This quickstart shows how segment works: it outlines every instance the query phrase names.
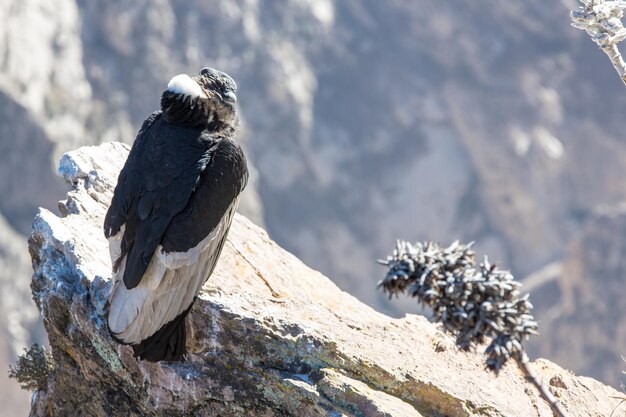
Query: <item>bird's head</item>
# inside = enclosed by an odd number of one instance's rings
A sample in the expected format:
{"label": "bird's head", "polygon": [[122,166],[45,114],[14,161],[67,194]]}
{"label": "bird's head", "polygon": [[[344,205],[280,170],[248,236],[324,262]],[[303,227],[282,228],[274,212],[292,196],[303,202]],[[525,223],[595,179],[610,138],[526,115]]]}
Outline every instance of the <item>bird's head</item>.
{"label": "bird's head", "polygon": [[236,98],[237,86],[233,79],[225,73],[205,66],[199,74],[191,77],[186,74],[179,74],[171,79],[161,97],[161,108],[167,121],[178,124],[197,126],[206,126],[209,130],[221,133],[233,132],[236,128],[238,123],[236,107],[237,97]]}

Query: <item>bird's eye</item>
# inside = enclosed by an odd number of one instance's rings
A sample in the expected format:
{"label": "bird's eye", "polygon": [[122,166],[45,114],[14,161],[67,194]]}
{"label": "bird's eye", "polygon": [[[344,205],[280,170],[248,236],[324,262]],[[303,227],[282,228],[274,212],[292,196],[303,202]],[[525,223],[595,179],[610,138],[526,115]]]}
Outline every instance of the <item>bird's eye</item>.
{"label": "bird's eye", "polygon": [[223,91],[222,96],[223,100],[229,103],[233,104],[237,102],[237,98],[235,93],[233,91],[229,90],[228,90],[224,92]]}

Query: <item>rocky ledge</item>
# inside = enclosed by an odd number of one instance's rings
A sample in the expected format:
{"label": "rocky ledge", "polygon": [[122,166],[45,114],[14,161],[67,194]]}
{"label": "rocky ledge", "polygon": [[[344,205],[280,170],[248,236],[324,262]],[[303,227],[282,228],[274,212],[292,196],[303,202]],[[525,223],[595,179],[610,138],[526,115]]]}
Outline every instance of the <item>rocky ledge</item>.
{"label": "rocky ledge", "polygon": [[[549,406],[541,399],[514,364],[507,365],[498,377],[485,370],[482,355],[456,350],[453,340],[421,316],[410,315],[398,320],[379,313],[339,289],[329,280],[275,244],[264,231],[240,215],[236,217],[215,273],[205,285],[193,309],[188,332],[188,356],[185,363],[147,363],[134,360],[131,349],[111,340],[103,318],[103,307],[110,285],[110,263],[107,244],[102,232],[102,222],[117,176],[129,151],[126,145],[112,143],[94,147],[84,147],[62,156],[59,172],[71,186],[66,199],[59,203],[60,217],[42,208],[35,219],[29,245],[35,271],[32,284],[33,296],[44,318],[54,361],[53,369],[33,396],[31,416],[140,416],[426,416],[552,416]],[[532,364],[572,416],[607,416],[617,403],[618,392],[590,378],[581,377],[541,359]],[[363,285],[375,285],[376,277],[363,277]]]}

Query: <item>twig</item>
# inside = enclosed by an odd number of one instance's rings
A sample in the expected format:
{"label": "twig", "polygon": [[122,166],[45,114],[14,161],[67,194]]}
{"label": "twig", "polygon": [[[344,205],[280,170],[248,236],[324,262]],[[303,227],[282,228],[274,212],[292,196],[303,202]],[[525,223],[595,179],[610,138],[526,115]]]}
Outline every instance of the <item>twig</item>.
{"label": "twig", "polygon": [[243,259],[251,266],[255,273],[255,275],[261,279],[269,290],[274,298],[281,298],[281,294],[275,291],[267,280],[254,264],[250,261],[238,247],[229,239],[227,239],[227,242],[230,243],[233,248],[238,255]]}
{"label": "twig", "polygon": [[626,397],[621,397],[611,396],[611,398],[621,400],[613,409],[609,417],[612,417],[616,410],[620,407],[622,403],[626,402]]}
{"label": "twig", "polygon": [[600,49],[606,53],[615,69],[619,75],[621,80],[626,84],[626,63],[622,57],[617,44],[626,38],[626,30],[622,23],[623,12],[626,7],[626,1],[584,0],[579,0],[582,4],[577,11],[571,11],[572,26],[584,30],[590,35],[592,40],[598,45]]}
{"label": "twig", "polygon": [[521,360],[517,360],[518,365],[525,375],[528,380],[535,386],[545,401],[549,403],[551,408],[556,415],[560,417],[568,416],[558,401],[552,394],[549,390],[538,378],[535,374],[530,367],[529,359],[525,352],[524,352]]}

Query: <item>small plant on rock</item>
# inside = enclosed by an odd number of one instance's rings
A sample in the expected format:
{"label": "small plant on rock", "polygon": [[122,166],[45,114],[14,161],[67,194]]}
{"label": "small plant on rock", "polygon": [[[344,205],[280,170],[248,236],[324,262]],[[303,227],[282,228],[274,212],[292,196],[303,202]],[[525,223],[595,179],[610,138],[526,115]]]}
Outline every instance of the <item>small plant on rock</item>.
{"label": "small plant on rock", "polygon": [[411,244],[404,241],[398,241],[392,255],[378,262],[389,268],[385,278],[377,285],[391,297],[404,293],[432,309],[434,320],[442,324],[445,330],[456,336],[456,342],[459,347],[466,350],[490,340],[485,352],[487,357],[486,366],[497,374],[504,364],[510,359],[515,360],[526,376],[538,389],[545,400],[549,402],[554,412],[561,417],[567,416],[561,406],[554,397],[536,377],[529,366],[529,360],[522,344],[529,336],[537,334],[537,323],[531,314],[532,306],[527,295],[521,296],[519,289],[522,284],[514,280],[510,272],[499,269],[486,258],[477,268],[472,244],[454,243],[446,248],[432,242]]}
{"label": "small plant on rock", "polygon": [[25,349],[25,353],[19,356],[16,366],[10,366],[9,377],[16,379],[23,389],[34,391],[44,389],[46,386],[49,375],[54,371],[54,361],[51,353],[39,344],[34,344],[29,348]]}

